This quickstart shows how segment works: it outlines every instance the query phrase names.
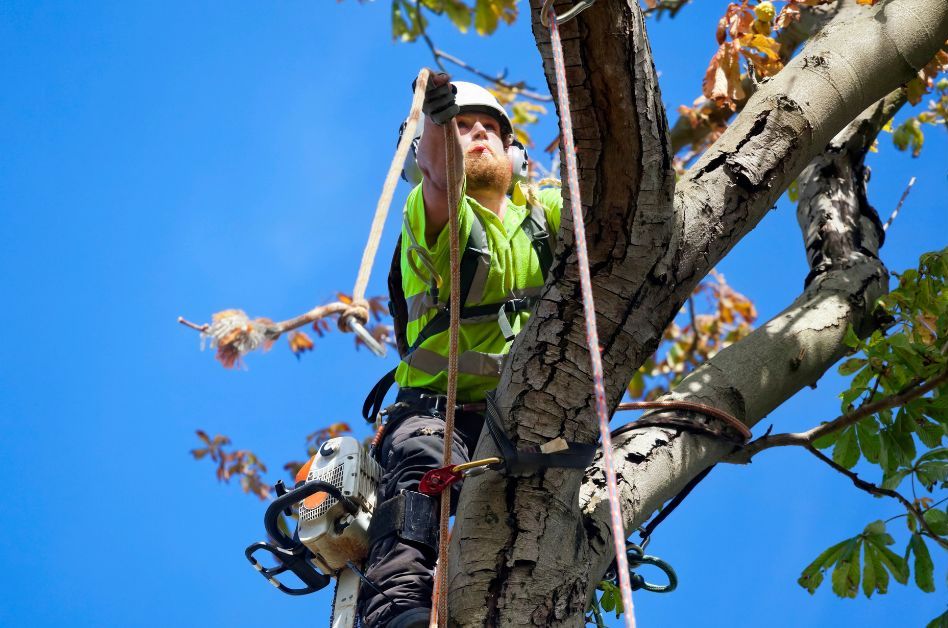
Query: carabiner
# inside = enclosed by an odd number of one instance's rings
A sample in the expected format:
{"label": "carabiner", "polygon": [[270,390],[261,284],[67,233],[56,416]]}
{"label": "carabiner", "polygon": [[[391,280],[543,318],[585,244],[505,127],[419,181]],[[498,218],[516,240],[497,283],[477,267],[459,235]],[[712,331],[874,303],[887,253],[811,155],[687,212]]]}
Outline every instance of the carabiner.
{"label": "carabiner", "polygon": [[[678,581],[676,572],[668,563],[655,556],[645,555],[641,546],[628,542],[627,547],[627,553],[631,579],[631,587],[633,591],[641,589],[657,593],[666,593],[674,591],[677,587]],[[664,572],[668,579],[668,585],[658,585],[647,582],[644,577],[632,571],[636,567],[647,564],[655,566]]]}
{"label": "carabiner", "polygon": [[[564,13],[556,16],[556,24],[560,25],[575,17],[580,13],[593,5],[596,0],[579,0],[576,4]],[[549,18],[549,14],[552,9],[553,0],[545,0],[541,12],[541,22],[546,28],[550,28]]]}
{"label": "carabiner", "polygon": [[476,471],[502,464],[503,460],[497,457],[493,457],[450,466],[429,470],[423,476],[420,482],[418,491],[429,496],[438,496],[446,489],[456,482],[471,475]]}

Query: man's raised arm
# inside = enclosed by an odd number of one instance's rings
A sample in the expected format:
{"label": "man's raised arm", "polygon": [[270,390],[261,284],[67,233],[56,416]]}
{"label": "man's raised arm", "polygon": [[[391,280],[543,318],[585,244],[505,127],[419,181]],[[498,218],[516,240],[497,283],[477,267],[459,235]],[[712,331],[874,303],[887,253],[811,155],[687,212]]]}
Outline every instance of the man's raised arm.
{"label": "man's raised arm", "polygon": [[423,175],[422,191],[425,209],[425,237],[429,246],[433,245],[441,231],[448,222],[448,203],[444,127],[450,129],[452,138],[456,145],[457,162],[454,180],[460,182],[456,197],[460,197],[460,183],[463,177],[464,165],[457,128],[453,120],[459,110],[455,100],[456,89],[451,85],[449,75],[445,73],[431,73],[422,110],[425,115],[423,132],[417,151],[417,163]]}

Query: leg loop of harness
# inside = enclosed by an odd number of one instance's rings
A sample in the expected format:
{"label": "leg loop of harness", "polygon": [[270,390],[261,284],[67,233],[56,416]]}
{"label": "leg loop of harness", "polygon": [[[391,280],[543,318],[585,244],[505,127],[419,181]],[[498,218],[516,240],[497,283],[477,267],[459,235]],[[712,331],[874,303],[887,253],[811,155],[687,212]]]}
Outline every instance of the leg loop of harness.
{"label": "leg loop of harness", "polygon": [[439,535],[438,515],[439,511],[439,499],[414,491],[403,490],[399,495],[380,504],[374,512],[368,531],[370,546],[386,537],[393,535],[404,541],[424,546],[434,553],[438,551]]}

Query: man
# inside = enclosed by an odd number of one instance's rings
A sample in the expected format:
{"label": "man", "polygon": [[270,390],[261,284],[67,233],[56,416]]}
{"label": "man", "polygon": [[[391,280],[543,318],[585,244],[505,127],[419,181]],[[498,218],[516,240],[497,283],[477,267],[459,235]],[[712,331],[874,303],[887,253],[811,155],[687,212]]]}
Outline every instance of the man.
{"label": "man", "polygon": [[[513,168],[526,170],[526,153],[514,142],[511,123],[501,104],[486,90],[472,83],[451,83],[447,74],[432,75],[426,92],[422,133],[415,151],[415,162],[406,165],[406,173],[416,167],[423,179],[407,198],[396,284],[390,283],[399,328],[398,302],[403,302],[404,336],[399,348],[403,358],[393,375],[400,388],[396,403],[382,412],[388,418],[377,455],[384,469],[370,535],[373,540],[365,574],[371,585],[363,587],[359,607],[364,625],[371,627],[407,628],[428,627],[433,585],[432,573],[437,555],[438,500],[416,492],[424,472],[441,466],[444,443],[444,421],[448,347],[447,304],[450,292],[448,211],[458,211],[462,255],[461,290],[463,307],[459,341],[458,404],[452,458],[456,464],[469,460],[483,425],[482,404],[486,393],[497,385],[503,359],[514,336],[529,317],[529,306],[543,284],[552,256],[551,238],[558,232],[562,200],[557,190],[537,191],[518,182],[512,186]],[[459,132],[452,138],[463,158],[458,208],[449,208],[443,125],[454,118]],[[455,484],[450,495],[455,504],[460,486]],[[373,394],[383,397],[386,386],[377,387]]]}

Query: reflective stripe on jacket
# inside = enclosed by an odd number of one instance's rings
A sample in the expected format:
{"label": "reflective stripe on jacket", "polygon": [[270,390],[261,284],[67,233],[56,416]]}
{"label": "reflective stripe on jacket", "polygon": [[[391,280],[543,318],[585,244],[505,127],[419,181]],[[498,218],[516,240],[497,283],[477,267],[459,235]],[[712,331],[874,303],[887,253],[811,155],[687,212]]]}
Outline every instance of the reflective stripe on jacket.
{"label": "reflective stripe on jacket", "polygon": [[[511,299],[537,296],[544,283],[544,273],[531,239],[524,232],[522,225],[530,216],[555,237],[559,227],[562,199],[557,189],[543,189],[531,196],[535,202],[527,203],[523,188],[517,184],[512,197],[508,199],[503,221],[468,195],[463,196],[459,209],[460,244],[462,252],[469,247],[479,251],[465,307],[502,303]],[[401,254],[402,285],[408,307],[407,342],[413,346],[424,327],[450,299],[450,259],[448,229],[444,228],[430,248],[425,241],[425,216],[422,190],[420,184],[410,194],[406,202]],[[499,326],[497,313],[463,319],[459,332],[459,359],[458,400],[462,402],[481,401],[487,391],[496,387],[504,357],[510,346]],[[400,387],[416,387],[445,392],[447,387],[447,362],[449,334],[444,330],[426,339],[398,365],[395,378]],[[431,282],[426,264],[411,249],[417,247],[425,251],[442,282],[437,291],[437,304],[430,288]],[[518,332],[529,316],[529,312],[516,312],[507,317],[513,332]],[[409,264],[409,255],[416,257]]]}

